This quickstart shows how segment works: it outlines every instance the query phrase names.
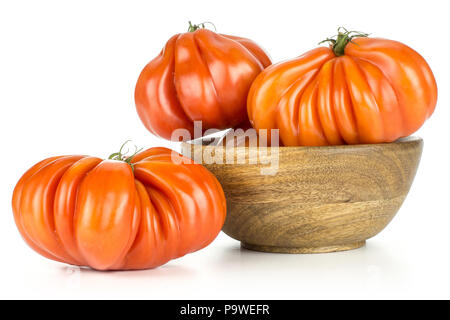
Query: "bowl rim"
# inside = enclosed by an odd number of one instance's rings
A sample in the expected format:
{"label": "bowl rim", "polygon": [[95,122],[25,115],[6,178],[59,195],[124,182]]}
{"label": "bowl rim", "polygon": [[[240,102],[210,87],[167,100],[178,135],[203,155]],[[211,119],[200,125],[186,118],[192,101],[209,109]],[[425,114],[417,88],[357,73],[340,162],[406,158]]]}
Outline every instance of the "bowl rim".
{"label": "bowl rim", "polygon": [[[398,139],[392,142],[388,142],[372,144],[364,143],[366,144],[348,144],[340,145],[318,146],[278,146],[279,149],[286,150],[292,150],[296,149],[303,150],[312,150],[316,151],[321,150],[333,150],[340,149],[338,150],[347,149],[362,149],[378,147],[384,148],[386,147],[403,145],[408,144],[423,144],[423,138],[416,136],[406,136]],[[201,138],[196,139],[182,142],[182,145],[186,145],[196,147],[202,146],[200,147],[204,148],[208,147],[221,148],[226,148],[222,145],[216,145],[206,144],[202,143],[207,139],[210,139],[211,141],[217,137],[210,136],[206,136]],[[262,147],[234,146],[233,150],[234,149],[240,149],[263,148],[273,148],[271,147]]]}

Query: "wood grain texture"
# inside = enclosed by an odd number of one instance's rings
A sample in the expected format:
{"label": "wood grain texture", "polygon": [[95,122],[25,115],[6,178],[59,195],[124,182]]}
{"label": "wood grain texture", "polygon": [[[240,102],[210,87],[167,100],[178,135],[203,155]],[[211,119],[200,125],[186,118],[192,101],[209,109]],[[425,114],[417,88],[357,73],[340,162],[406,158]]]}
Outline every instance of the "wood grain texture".
{"label": "wood grain texture", "polygon": [[[222,146],[209,146],[184,143],[182,147],[184,155],[199,158],[200,154],[211,153],[223,156],[223,164],[202,164],[214,173],[222,185],[227,198],[227,216],[223,231],[233,238],[242,242],[242,246],[249,249],[270,252],[303,253],[329,252],[353,249],[363,245],[365,241],[379,233],[392,219],[405,199],[414,178],[421,156],[423,145],[422,138],[410,137],[391,143],[368,145],[353,145],[322,147],[279,147],[279,167],[275,175],[261,175],[261,168],[267,168],[271,148],[264,148],[267,154],[258,156],[256,148],[238,147],[226,149]],[[241,164],[225,164],[226,155],[232,159],[244,159]],[[203,144],[209,143],[204,139]]]}

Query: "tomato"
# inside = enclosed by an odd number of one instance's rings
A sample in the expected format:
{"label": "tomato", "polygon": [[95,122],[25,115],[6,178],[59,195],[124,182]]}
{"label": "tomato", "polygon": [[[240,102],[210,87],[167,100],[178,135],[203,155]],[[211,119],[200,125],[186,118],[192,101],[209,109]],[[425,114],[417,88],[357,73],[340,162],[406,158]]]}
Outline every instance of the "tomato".
{"label": "tomato", "polygon": [[427,118],[433,113],[437,100],[437,86],[432,71],[422,56],[409,47],[399,42],[385,39],[370,38],[365,34],[339,29],[337,39],[326,39],[331,43],[331,47],[320,47],[312,50],[295,59],[273,65],[266,69],[255,80],[248,95],[248,112],[251,123],[257,129],[279,129],[281,142],[289,146],[318,146],[347,144],[391,142],[401,137],[407,136],[419,129]]}
{"label": "tomato", "polygon": [[15,187],[12,203],[16,225],[25,241],[36,251],[47,258],[74,265],[87,266],[100,270],[121,270],[154,268],[170,260],[198,250],[208,245],[220,231],[226,215],[226,204],[223,191],[218,181],[207,169],[175,153],[183,162],[172,161],[172,151],[165,148],[152,148],[127,158],[120,153],[113,154],[113,159],[104,160],[94,157],[76,155],[52,157],[37,163],[23,175]]}
{"label": "tomato", "polygon": [[193,121],[202,121],[203,132],[209,128],[222,129],[239,126],[244,122],[248,122],[246,107],[246,102],[248,91],[255,77],[266,67],[271,64],[269,57],[259,46],[249,39],[220,34],[191,24],[189,32],[175,35],[167,42],[164,48],[158,56],[145,66],[138,79],[135,91],[136,108],[141,120],[149,131],[163,138],[177,140],[172,135],[173,131],[180,128],[188,130],[192,140],[194,137]]}

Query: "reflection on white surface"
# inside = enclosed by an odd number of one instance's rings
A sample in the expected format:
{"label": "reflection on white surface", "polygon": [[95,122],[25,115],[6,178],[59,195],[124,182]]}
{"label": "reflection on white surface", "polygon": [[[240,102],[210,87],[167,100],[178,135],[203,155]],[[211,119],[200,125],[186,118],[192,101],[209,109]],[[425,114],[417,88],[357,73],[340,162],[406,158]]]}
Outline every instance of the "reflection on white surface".
{"label": "reflection on white surface", "polygon": [[[300,296],[322,295],[322,291],[326,290],[330,293],[344,294],[348,291],[353,293],[368,292],[383,287],[405,287],[404,274],[405,266],[402,265],[402,261],[395,258],[381,247],[370,243],[366,246],[355,250],[323,254],[303,254],[299,255],[266,253],[256,252],[236,247],[229,247],[224,250],[222,256],[217,262],[216,268],[238,273],[247,281],[256,286],[264,287],[264,282],[273,282],[284,281],[284,287],[296,287]],[[289,297],[283,292],[279,292],[280,297]]]}
{"label": "reflection on white surface", "polygon": [[57,298],[108,298],[190,299],[202,298],[243,299],[262,298],[271,299],[328,298],[354,298],[380,295],[377,293],[407,291],[409,286],[407,267],[402,260],[390,254],[386,247],[369,241],[366,247],[350,251],[324,254],[278,254],[257,252],[239,248],[239,243],[221,234],[214,244],[199,252],[183,257],[153,270],[103,272],[52,262],[35,255],[30,260],[37,267],[15,270],[15,274],[22,274],[23,286],[29,289],[25,292],[8,292],[14,296]]}

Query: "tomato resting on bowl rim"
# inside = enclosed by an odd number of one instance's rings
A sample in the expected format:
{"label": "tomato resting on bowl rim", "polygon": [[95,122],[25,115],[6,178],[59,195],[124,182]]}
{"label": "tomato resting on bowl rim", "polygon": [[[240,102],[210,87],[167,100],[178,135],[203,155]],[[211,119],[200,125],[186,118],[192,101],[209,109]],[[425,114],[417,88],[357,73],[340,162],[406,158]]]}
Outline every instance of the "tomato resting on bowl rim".
{"label": "tomato resting on bowl rim", "polygon": [[319,146],[349,144],[391,142],[414,133],[433,112],[437,101],[437,85],[432,72],[424,58],[411,48],[397,41],[366,37],[369,35],[340,28],[336,39],[324,40],[331,43],[330,47],[318,47],[294,59],[272,65],[259,74],[253,83],[248,96],[248,113],[250,121],[255,129],[278,129],[283,146]]}

